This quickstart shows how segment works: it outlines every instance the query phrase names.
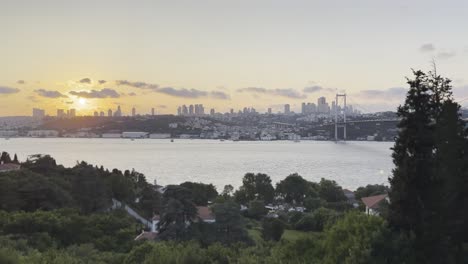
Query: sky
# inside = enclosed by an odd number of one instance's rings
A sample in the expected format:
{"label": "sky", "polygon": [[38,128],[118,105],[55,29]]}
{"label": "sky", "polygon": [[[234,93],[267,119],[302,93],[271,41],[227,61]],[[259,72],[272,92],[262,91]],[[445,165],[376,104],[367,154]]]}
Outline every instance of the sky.
{"label": "sky", "polygon": [[468,48],[468,1],[370,0],[338,1],[260,0],[186,0],[159,1],[85,0],[76,1],[60,0],[0,0],[0,13],[0,116],[30,115],[33,107],[46,109],[47,114],[54,115],[57,108],[75,108],[80,115],[117,108],[118,104],[128,114],[134,106],[140,114],[149,113],[153,107],[159,113],[176,113],[177,106],[202,103],[208,109],[224,112],[232,108],[254,107],[262,113],[272,106],[274,112],[281,110],[287,102],[293,110],[299,111],[301,102],[316,102],[320,95],[332,101],[336,92],[347,92],[348,102],[364,112],[394,110],[403,101],[407,86],[405,78],[411,76],[411,69],[431,70],[433,59],[437,66],[437,72],[453,80],[455,98],[468,107]]}

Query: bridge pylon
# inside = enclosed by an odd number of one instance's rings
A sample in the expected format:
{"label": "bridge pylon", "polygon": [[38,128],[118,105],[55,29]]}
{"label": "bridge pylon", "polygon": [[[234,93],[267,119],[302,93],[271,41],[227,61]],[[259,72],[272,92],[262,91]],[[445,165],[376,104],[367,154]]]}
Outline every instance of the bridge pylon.
{"label": "bridge pylon", "polygon": [[[346,135],[347,137],[346,128],[346,113],[347,109],[346,102],[346,94],[338,94],[337,92],[335,102],[335,140],[337,143],[339,139],[338,136],[338,128],[342,126],[344,134],[343,138],[345,142],[346,140]],[[342,109],[339,110],[339,98],[343,98],[343,105]],[[339,118],[343,118],[343,122],[339,123]]]}

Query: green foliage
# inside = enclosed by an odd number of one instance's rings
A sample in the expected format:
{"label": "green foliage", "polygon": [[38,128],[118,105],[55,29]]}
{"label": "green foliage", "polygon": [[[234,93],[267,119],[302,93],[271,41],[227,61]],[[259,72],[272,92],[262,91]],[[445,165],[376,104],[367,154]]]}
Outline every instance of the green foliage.
{"label": "green foliage", "polygon": [[161,219],[159,224],[160,236],[163,239],[171,239],[180,240],[187,239],[188,237],[187,223],[192,223],[195,219],[197,214],[197,210],[192,200],[192,195],[191,191],[183,187],[175,185],[168,186],[163,196],[163,207]]}
{"label": "green foliage", "polygon": [[238,242],[250,243],[251,242],[248,236],[247,232],[245,228],[245,224],[240,213],[240,206],[232,201],[226,201],[226,202],[214,205],[213,209],[216,219],[216,223],[212,224],[216,230],[216,241],[225,244],[230,244]]}
{"label": "green foliage", "polygon": [[378,217],[368,216],[364,214],[356,212],[349,212],[344,218],[340,220],[326,231],[324,245],[324,263],[372,263],[372,259],[371,256],[373,241],[376,235],[386,228],[383,219]]}
{"label": "green foliage", "polygon": [[271,240],[278,241],[280,240],[283,234],[285,228],[285,224],[281,221],[279,219],[273,218],[265,218],[262,222],[262,235],[263,239],[267,240]]}
{"label": "green foliage", "polygon": [[211,184],[207,184],[190,182],[185,182],[179,185],[191,191],[192,195],[193,202],[198,206],[206,206],[208,203],[208,201],[212,201],[218,196],[218,192],[217,192],[215,187]]}
{"label": "green foliage", "polygon": [[241,204],[246,204],[250,201],[256,200],[262,200],[267,204],[272,202],[275,195],[275,191],[272,185],[271,179],[268,175],[260,173],[256,174],[250,173],[246,173],[243,179],[243,185],[239,189],[234,195],[237,202]]}
{"label": "green foliage", "polygon": [[331,203],[338,202],[346,201],[347,199],[345,195],[344,194],[343,190],[335,181],[331,180],[327,180],[322,178],[320,182],[318,187],[319,193],[320,198],[326,201]]}
{"label": "green foliage", "polygon": [[325,208],[320,208],[311,213],[307,213],[296,223],[295,228],[299,230],[306,231],[323,231],[325,227],[334,223],[338,218],[338,214],[333,210]]}
{"label": "green foliage", "polygon": [[49,248],[60,247],[67,247],[74,244],[91,243],[99,250],[110,250],[118,252],[124,252],[130,248],[134,237],[139,226],[123,212],[116,211],[111,213],[87,215],[81,215],[76,211],[64,209],[53,211],[20,212],[8,213],[2,212],[0,222],[0,232],[4,235],[11,235],[16,237],[16,239],[23,238],[30,247],[43,251]]}
{"label": "green foliage", "polygon": [[309,182],[296,173],[290,175],[283,180],[278,183],[276,187],[276,194],[282,198],[283,198],[285,202],[296,205],[303,205],[306,198],[313,198],[319,196],[315,190]]}
{"label": "green foliage", "polygon": [[416,248],[425,249],[417,251],[418,262],[433,263],[447,263],[460,261],[450,259],[454,254],[460,259],[463,228],[463,213],[459,213],[460,209],[468,207],[466,196],[466,181],[468,169],[466,163],[468,155],[466,151],[466,133],[458,112],[458,105],[452,101],[450,80],[441,77],[431,72],[427,74],[420,71],[414,71],[414,79],[408,79],[409,88],[405,104],[399,107],[398,114],[401,120],[398,126],[399,132],[393,150],[393,159],[395,166],[393,176],[389,179],[391,184],[390,201],[388,218],[391,226],[397,231],[414,234]]}
{"label": "green foliage", "polygon": [[252,200],[249,204],[247,213],[249,217],[256,219],[260,219],[267,214],[268,210],[265,207],[265,203],[261,200]]}

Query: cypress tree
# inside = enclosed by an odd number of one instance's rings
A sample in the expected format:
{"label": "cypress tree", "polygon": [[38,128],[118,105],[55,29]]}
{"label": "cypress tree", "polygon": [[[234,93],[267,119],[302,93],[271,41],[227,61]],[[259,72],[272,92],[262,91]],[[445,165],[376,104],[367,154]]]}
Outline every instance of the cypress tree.
{"label": "cypress tree", "polygon": [[463,178],[464,167],[460,161],[464,159],[465,155],[460,147],[452,148],[457,144],[464,145],[463,128],[458,112],[458,106],[452,102],[450,80],[438,76],[434,73],[425,74],[421,71],[413,71],[415,79],[407,79],[410,87],[404,104],[398,108],[398,115],[401,119],[398,126],[399,132],[395,142],[392,155],[395,166],[393,176],[389,180],[392,188],[389,194],[390,202],[388,219],[390,224],[395,230],[411,233],[415,238],[415,247],[418,260],[422,263],[447,263],[454,262],[450,249],[454,242],[454,230],[460,230],[460,225],[452,230],[447,226],[449,218],[454,217],[454,223],[461,218],[452,211],[461,197],[456,182]]}

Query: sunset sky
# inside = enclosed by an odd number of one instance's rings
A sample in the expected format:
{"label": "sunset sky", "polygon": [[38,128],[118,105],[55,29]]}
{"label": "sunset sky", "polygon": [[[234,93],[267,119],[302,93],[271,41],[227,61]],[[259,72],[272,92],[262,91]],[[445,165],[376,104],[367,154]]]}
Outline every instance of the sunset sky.
{"label": "sunset sky", "polygon": [[432,60],[436,60],[438,72],[452,79],[456,98],[468,107],[468,13],[468,1],[390,1],[372,0],[338,1],[214,0],[160,1],[82,0],[78,1],[54,0],[3,0],[0,4],[0,116],[19,115],[30,115],[33,107],[44,108],[48,114],[55,115],[57,108],[75,108],[79,114],[89,114],[121,105],[126,114],[135,106],[140,114],[150,113],[152,106],[160,113],[176,113],[177,105],[203,103],[208,110],[226,111],[231,108],[255,107],[260,113],[271,107],[278,112],[286,102],[291,104],[293,110],[298,111],[302,102],[315,102],[321,94],[331,101],[336,90],[348,93],[348,102],[357,105],[361,111],[393,110],[403,99],[405,92],[405,76],[411,76],[411,68],[430,70]]}

